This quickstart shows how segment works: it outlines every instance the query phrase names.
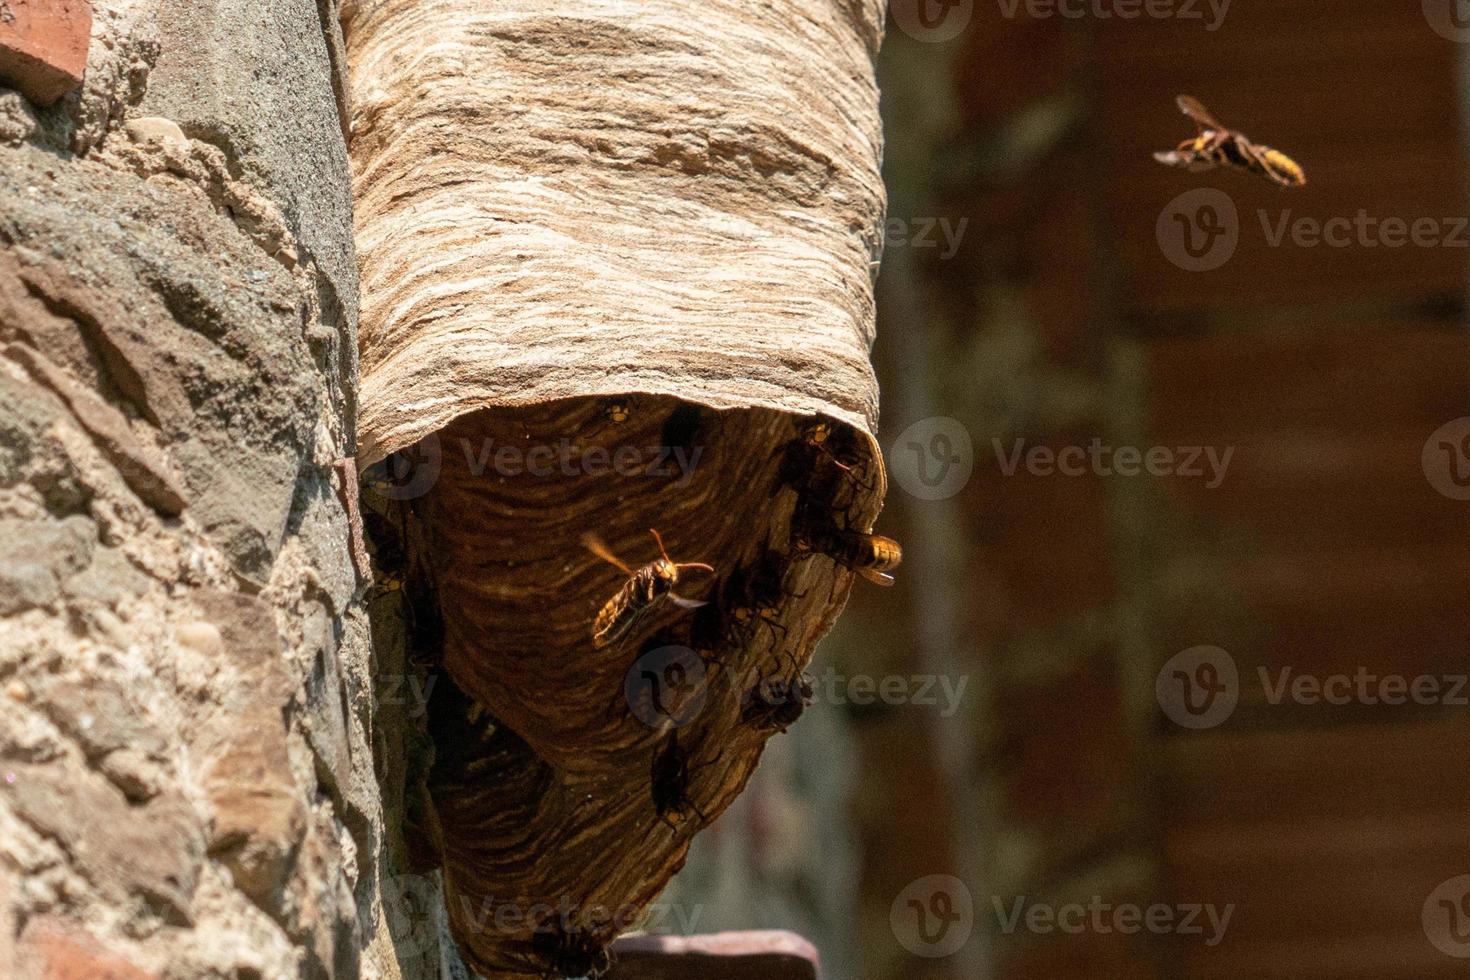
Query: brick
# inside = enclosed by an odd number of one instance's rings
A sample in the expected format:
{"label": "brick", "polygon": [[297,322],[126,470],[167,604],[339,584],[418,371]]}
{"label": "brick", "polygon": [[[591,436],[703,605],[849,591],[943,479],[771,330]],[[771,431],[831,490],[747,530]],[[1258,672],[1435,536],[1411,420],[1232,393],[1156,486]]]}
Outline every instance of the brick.
{"label": "brick", "polygon": [[976,128],[997,127],[1029,105],[1060,92],[1077,66],[1077,47],[1063,18],[1038,19],[1027,16],[1024,4],[1015,18],[979,16],[964,36],[969,40],[955,68],[954,88],[967,124]]}
{"label": "brick", "polygon": [[1212,948],[1196,943],[1185,945],[1176,937],[1170,937],[1181,948],[1181,975],[1194,980],[1237,980],[1243,976],[1263,980],[1382,980],[1387,977],[1420,980],[1462,980],[1465,974],[1464,960],[1448,957],[1426,941],[1424,931],[1416,924],[1413,929],[1394,932],[1382,927],[1360,936],[1320,939],[1296,938],[1286,941],[1227,940]]}
{"label": "brick", "polygon": [[746,931],[689,936],[639,936],[620,939],[613,944],[614,966],[607,975],[610,980],[704,980],[815,980],[819,971],[818,951],[807,941],[794,933],[779,931]]}
{"label": "brick", "polygon": [[998,963],[997,976],[1012,980],[1090,980],[1106,976],[1111,980],[1154,980],[1159,974],[1157,965],[1150,960],[1145,943],[1137,936],[1125,936],[1117,933],[1101,934],[1089,931],[1080,935],[1049,936],[1030,942],[1017,943],[1003,948],[997,957]]}
{"label": "brick", "polygon": [[92,9],[88,0],[4,0],[0,5],[0,80],[17,89],[38,105],[48,105],[80,86],[85,69],[92,21]]}
{"label": "brick", "polygon": [[139,967],[122,954],[109,948],[78,924],[57,917],[43,917],[31,921],[20,938],[18,956],[21,971],[16,980],[156,980],[157,975]]}
{"label": "brick", "polygon": [[1368,936],[1376,932],[1411,931],[1419,926],[1423,902],[1438,884],[1470,865],[1470,832],[1455,811],[1436,813],[1387,813],[1366,818],[1338,819],[1329,814],[1291,822],[1275,821],[1265,814],[1259,819],[1169,830],[1164,841],[1179,901],[1237,905],[1225,938],[1228,943],[1304,940],[1310,938]]}
{"label": "brick", "polygon": [[[988,569],[997,581],[984,586],[985,591],[998,587],[1006,607],[1002,618],[1009,628],[1046,627],[1107,604],[1115,594],[1104,480],[1090,471],[1074,476],[1054,471],[1029,473],[1024,458],[1009,476],[1004,471],[1010,460],[997,459],[997,449],[991,439],[977,439],[975,472],[961,499],[970,523],[966,536],[979,543],[973,565]],[[1094,434],[1081,431],[1047,437],[1025,432],[1000,438],[999,455],[1014,456],[1016,439],[1024,439],[1023,454],[1040,445],[1055,451],[1063,446],[1088,446]]]}
{"label": "brick", "polygon": [[1303,825],[1328,813],[1338,820],[1368,818],[1386,813],[1463,813],[1470,784],[1470,759],[1463,750],[1468,727],[1463,720],[1447,717],[1368,727],[1342,726],[1323,730],[1233,733],[1228,728],[1162,740],[1159,764],[1165,775],[1159,789],[1163,816],[1172,826],[1205,826],[1221,822],[1247,822],[1265,815],[1285,825]]}
{"label": "brick", "polygon": [[999,775],[1005,794],[1002,818],[1041,838],[1045,851],[1039,858],[1045,866],[1058,867],[1120,830],[1127,817],[1134,788],[1129,760],[1130,746],[1119,679],[1107,656],[1097,656],[1052,679],[1007,685],[1000,691],[997,706],[1002,726]]}
{"label": "brick", "polygon": [[[892,897],[916,876],[913,869],[934,866],[948,871],[947,843],[953,816],[945,802],[950,798],[943,775],[935,766],[930,734],[913,712],[897,713],[856,729],[862,767],[865,771],[886,773],[884,780],[871,780],[855,805],[854,819],[864,860],[864,874],[874,892]],[[924,807],[911,807],[912,800],[928,800]],[[881,911],[886,920],[889,899],[883,900]],[[894,814],[902,814],[902,820],[895,821]]]}
{"label": "brick", "polygon": [[1036,201],[1033,216],[1022,236],[1021,267],[1027,312],[1035,324],[1038,340],[1052,362],[1069,366],[1084,366],[1096,360],[1098,309],[1104,298],[1099,289],[1100,277],[1081,272],[1089,267],[1096,250],[1091,162],[1076,152],[1051,161],[1037,180],[1046,183],[1046,194]]}
{"label": "brick", "polygon": [[[1228,331],[1200,335],[1150,338],[1146,344],[1149,386],[1156,399],[1149,426],[1158,437],[1174,440],[1279,431],[1283,425],[1331,431],[1349,427],[1409,427],[1421,432],[1420,439],[1444,421],[1466,414],[1467,386],[1463,365],[1470,360],[1470,340],[1459,325],[1390,321],[1347,325],[1336,321],[1286,329],[1257,329],[1246,334]],[[1418,478],[1417,454],[1408,463]]]}

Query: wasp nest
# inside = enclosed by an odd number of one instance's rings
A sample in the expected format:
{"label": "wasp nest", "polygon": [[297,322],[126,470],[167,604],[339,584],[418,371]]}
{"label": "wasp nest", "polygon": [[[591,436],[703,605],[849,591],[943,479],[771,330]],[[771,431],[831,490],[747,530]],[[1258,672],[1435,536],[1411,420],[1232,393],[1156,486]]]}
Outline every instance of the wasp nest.
{"label": "wasp nest", "polygon": [[684,859],[690,838],[741,791],[768,737],[795,721],[808,694],[800,673],[843,602],[856,568],[876,576],[897,554],[869,532],[885,487],[871,435],[878,399],[868,356],[874,325],[871,270],[880,246],[879,122],[872,67],[881,21],[880,0],[607,0],[359,0],[343,8],[350,59],[355,210],[362,285],[359,460],[378,487],[378,540],[407,540],[406,615],[418,659],[443,674],[429,707],[435,754],[423,827],[446,877],[451,928],[469,960],[488,977],[599,971],[606,942],[652,900]]}
{"label": "wasp nest", "polygon": [[[451,925],[471,964],[487,976],[587,971],[589,956],[634,922],[683,862],[691,839],[734,799],[752,773],[767,738],[796,720],[806,699],[801,676],[818,639],[832,624],[864,556],[835,548],[833,538],[861,542],[878,506],[882,476],[865,438],[845,428],[762,409],[714,411],[662,396],[621,400],[579,399],[528,410],[488,409],[461,417],[434,438],[439,473],[431,489],[400,510],[422,534],[409,591],[424,598],[409,620],[434,639],[419,654],[448,675],[429,703],[437,759],[429,779],[430,829],[444,868]],[[709,570],[680,568],[671,588],[632,592],[629,582],[663,558],[652,528],[675,563],[708,565]],[[390,465],[369,484],[390,500],[419,473],[393,484]],[[598,634],[599,615],[611,608],[621,623],[616,635]],[[590,551],[582,542],[590,531],[604,544]],[[622,569],[595,551],[604,550],[628,566]]]}

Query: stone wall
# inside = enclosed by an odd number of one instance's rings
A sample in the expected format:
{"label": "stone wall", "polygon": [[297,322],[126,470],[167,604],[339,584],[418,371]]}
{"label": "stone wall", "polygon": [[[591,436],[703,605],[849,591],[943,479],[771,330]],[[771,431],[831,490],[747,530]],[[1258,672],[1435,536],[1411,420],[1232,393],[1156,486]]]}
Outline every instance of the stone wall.
{"label": "stone wall", "polygon": [[[52,104],[32,86],[43,60],[0,60],[8,80],[27,93],[0,88],[0,977],[109,976],[122,978],[437,977],[438,929],[379,901],[379,881],[402,860],[387,844],[376,758],[401,759],[395,727],[374,731],[374,684],[365,606],[370,572],[355,527],[356,277],[335,4],[329,0],[95,0],[88,36],[70,38],[88,52],[84,85]],[[68,0],[0,5],[24,28],[40,17],[43,30],[85,32],[86,5]]]}

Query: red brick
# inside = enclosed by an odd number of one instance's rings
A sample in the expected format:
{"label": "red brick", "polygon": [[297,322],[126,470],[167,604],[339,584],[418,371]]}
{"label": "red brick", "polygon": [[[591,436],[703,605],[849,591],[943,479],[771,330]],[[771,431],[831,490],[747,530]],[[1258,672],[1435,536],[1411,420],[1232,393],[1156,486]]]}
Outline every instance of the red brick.
{"label": "red brick", "polygon": [[[1348,325],[1335,321],[1319,326],[1150,339],[1146,345],[1149,383],[1156,400],[1149,424],[1156,438],[1178,440],[1243,436],[1249,433],[1279,433],[1283,426],[1331,431],[1406,426],[1420,433],[1420,441],[1439,424],[1470,411],[1470,386],[1463,367],[1470,359],[1470,339],[1459,324],[1379,323]],[[1416,478],[1419,474],[1417,452],[1407,461]]]}
{"label": "red brick", "polygon": [[1002,817],[1043,838],[1047,850],[1042,859],[1049,868],[1062,866],[1097,842],[1124,830],[1136,785],[1130,773],[1130,743],[1119,680],[1109,657],[1097,656],[1055,679],[1003,686],[996,705],[1003,731],[999,752],[1000,777],[1006,793]]}
{"label": "red brick", "polygon": [[1069,366],[1084,366],[1096,344],[1097,312],[1102,300],[1098,276],[1085,273],[1096,253],[1089,162],[1071,153],[1064,159],[1055,159],[1037,179],[1050,184],[1023,237],[1022,266],[1026,310],[1034,322],[1038,337],[1051,361]]}
{"label": "red brick", "polygon": [[48,917],[31,920],[20,938],[17,956],[21,972],[16,980],[157,980],[157,975],[138,967],[120,953],[111,950],[78,924],[61,918]]}
{"label": "red brick", "polygon": [[1027,16],[1024,4],[1017,8],[1018,16],[1010,18],[999,16],[999,8],[990,8],[988,17],[981,4],[976,4],[976,18],[965,35],[969,40],[955,72],[954,86],[967,126],[980,128],[1000,126],[1017,112],[1062,90],[1076,70],[1078,48],[1066,21],[1061,18],[1038,19]]}
{"label": "red brick", "polygon": [[1296,938],[1286,941],[1227,940],[1212,949],[1197,942],[1181,947],[1181,957],[1187,964],[1178,975],[1193,980],[1237,980],[1246,976],[1255,980],[1464,980],[1465,960],[1448,957],[1426,941],[1424,931],[1416,925],[1410,930],[1390,931],[1384,927],[1359,936],[1322,939]]}
{"label": "red brick", "polygon": [[997,957],[998,965],[996,975],[1011,980],[1094,980],[1103,976],[1113,980],[1154,980],[1159,976],[1158,965],[1151,960],[1147,944],[1140,936],[1088,931],[1078,935],[1051,935],[1044,937],[1025,937],[1020,941],[1002,946]]}
{"label": "red brick", "polygon": [[1160,788],[1163,815],[1174,828],[1256,820],[1266,816],[1285,825],[1303,825],[1329,814],[1334,820],[1363,819],[1385,814],[1420,813],[1463,813],[1470,798],[1470,758],[1463,750],[1470,728],[1463,719],[1452,716],[1433,720],[1406,719],[1401,725],[1343,726],[1330,729],[1236,733],[1227,728],[1163,739],[1158,756],[1164,779]]}
{"label": "red brick", "polygon": [[[937,770],[928,730],[915,712],[899,712],[857,729],[862,771],[885,773],[883,780],[870,780],[854,802],[854,818],[864,860],[864,875],[869,893],[889,896],[880,905],[885,922],[890,899],[915,877],[914,869],[928,867],[951,872],[948,837],[954,816],[945,804],[950,796],[942,773]],[[923,807],[912,806],[914,799],[927,801]]]}
{"label": "red brick", "polygon": [[[1006,606],[1003,618],[1009,629],[1049,626],[1109,603],[1115,595],[1110,553],[1111,541],[1103,479],[1090,471],[1074,476],[1057,472],[1029,474],[1023,457],[1036,445],[1054,450],[1070,445],[1087,446],[1094,434],[1080,432],[1045,438],[1026,433],[1000,439],[1000,460],[992,440],[977,441],[975,472],[963,495],[964,509],[971,522],[966,536],[979,544],[972,564],[989,570],[1000,590]],[[1022,460],[1011,474],[1005,474],[1017,438],[1024,439]]]}
{"label": "red brick", "polygon": [[1227,942],[1370,936],[1377,932],[1407,932],[1418,927],[1424,900],[1439,883],[1461,872],[1470,860],[1470,831],[1457,811],[1438,813],[1386,813],[1376,817],[1342,820],[1325,813],[1312,819],[1287,822],[1264,817],[1251,821],[1214,824],[1168,833],[1164,845],[1173,870],[1172,879],[1179,901],[1236,905],[1226,936]]}
{"label": "red brick", "polygon": [[0,81],[17,89],[38,105],[49,105],[80,85],[85,70],[92,22],[92,9],[88,0],[5,0],[0,5]]}

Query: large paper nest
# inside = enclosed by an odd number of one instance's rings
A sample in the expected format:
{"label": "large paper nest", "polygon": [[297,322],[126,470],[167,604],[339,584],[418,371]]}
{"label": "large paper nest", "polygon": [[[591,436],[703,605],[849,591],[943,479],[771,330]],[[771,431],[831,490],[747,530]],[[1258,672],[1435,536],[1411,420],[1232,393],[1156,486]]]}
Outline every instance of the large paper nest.
{"label": "large paper nest", "polygon": [[[362,302],[359,464],[397,478],[379,509],[413,515],[416,585],[427,651],[454,683],[437,686],[430,713],[437,751],[428,824],[445,870],[452,930],[472,965],[491,978],[573,970],[656,896],[683,861],[691,836],[728,805],[749,777],[773,728],[750,705],[759,681],[795,678],[846,599],[853,572],[810,545],[813,529],[870,530],[886,482],[872,436],[878,398],[867,355],[873,336],[872,280],[882,207],[877,100],[872,71],[881,15],[877,0],[601,0],[378,0],[347,5]],[[713,566],[682,569],[674,597],[664,596],[611,643],[595,644],[592,624],[629,575],[587,549],[588,532],[635,570],[660,555],[649,529],[657,529],[673,561]]]}

